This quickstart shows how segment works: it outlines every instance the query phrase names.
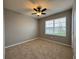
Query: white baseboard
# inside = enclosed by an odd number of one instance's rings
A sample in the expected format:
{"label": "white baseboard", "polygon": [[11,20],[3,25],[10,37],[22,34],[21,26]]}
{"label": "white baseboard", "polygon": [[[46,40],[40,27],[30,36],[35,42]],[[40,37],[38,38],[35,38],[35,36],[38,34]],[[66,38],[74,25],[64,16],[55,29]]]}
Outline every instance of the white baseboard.
{"label": "white baseboard", "polygon": [[40,39],[45,40],[49,42],[56,43],[62,45],[68,46],[71,47],[71,45],[66,44],[59,42],[51,40],[45,38],[41,38],[40,37],[32,39],[31,39],[18,43],[8,46],[4,47],[7,48],[11,47],[21,44],[32,41],[33,40]]}
{"label": "white baseboard", "polygon": [[39,39],[37,38],[33,38],[35,39],[31,39],[18,43],[8,46],[4,47],[7,48],[11,47],[21,44],[32,41],[33,40]]}
{"label": "white baseboard", "polygon": [[72,46],[64,43],[63,43],[51,40],[45,38],[41,38],[39,39],[45,40],[49,42],[55,43],[66,46],[70,47]]}

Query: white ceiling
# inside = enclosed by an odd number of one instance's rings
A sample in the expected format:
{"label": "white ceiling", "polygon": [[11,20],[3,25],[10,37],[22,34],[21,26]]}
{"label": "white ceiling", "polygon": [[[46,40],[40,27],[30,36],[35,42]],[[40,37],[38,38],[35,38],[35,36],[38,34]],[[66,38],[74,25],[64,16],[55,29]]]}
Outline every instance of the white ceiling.
{"label": "white ceiling", "polygon": [[[4,8],[6,8],[20,13],[31,16],[31,17],[38,18],[45,17],[50,15],[53,14],[64,11],[65,10],[72,8],[73,2],[73,0],[4,0]],[[37,5],[41,5],[43,9],[44,8],[46,7],[47,9],[46,14],[47,12],[47,14],[43,16],[44,15],[37,17],[39,16],[33,15],[32,14],[33,11],[34,13],[33,8],[39,6]]]}

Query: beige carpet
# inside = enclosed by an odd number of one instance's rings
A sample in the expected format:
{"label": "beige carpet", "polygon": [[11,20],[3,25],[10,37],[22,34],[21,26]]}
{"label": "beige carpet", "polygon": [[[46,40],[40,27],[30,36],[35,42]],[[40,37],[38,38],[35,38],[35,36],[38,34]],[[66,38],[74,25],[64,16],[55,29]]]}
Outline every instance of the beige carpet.
{"label": "beige carpet", "polygon": [[5,58],[8,59],[73,59],[72,56],[72,49],[69,47],[64,46],[56,44],[57,43],[50,43],[46,41],[38,39],[39,40],[34,40],[30,42],[26,43],[16,46],[10,48],[6,48],[5,51]]}

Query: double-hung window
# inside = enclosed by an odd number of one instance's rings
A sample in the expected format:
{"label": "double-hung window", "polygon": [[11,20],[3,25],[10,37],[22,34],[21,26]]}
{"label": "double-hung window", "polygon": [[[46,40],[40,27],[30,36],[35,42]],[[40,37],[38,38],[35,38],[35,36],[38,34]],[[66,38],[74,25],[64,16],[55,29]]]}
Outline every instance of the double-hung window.
{"label": "double-hung window", "polygon": [[66,17],[61,17],[63,18],[59,18],[50,20],[45,21],[45,34],[51,35],[62,36],[66,36]]}

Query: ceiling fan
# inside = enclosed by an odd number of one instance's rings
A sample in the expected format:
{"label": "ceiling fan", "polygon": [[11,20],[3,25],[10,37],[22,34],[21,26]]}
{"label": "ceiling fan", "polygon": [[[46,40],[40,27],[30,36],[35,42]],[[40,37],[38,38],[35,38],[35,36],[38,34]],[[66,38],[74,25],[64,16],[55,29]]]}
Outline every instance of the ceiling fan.
{"label": "ceiling fan", "polygon": [[41,9],[43,8],[41,6],[37,6],[37,8],[33,8],[33,10],[36,12],[32,13],[32,15],[36,14],[37,16],[44,15],[47,13],[43,12],[47,10],[46,8]]}

